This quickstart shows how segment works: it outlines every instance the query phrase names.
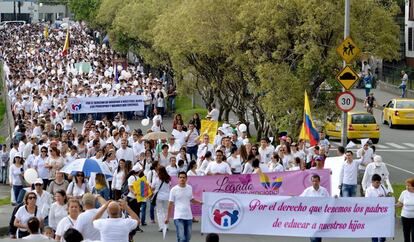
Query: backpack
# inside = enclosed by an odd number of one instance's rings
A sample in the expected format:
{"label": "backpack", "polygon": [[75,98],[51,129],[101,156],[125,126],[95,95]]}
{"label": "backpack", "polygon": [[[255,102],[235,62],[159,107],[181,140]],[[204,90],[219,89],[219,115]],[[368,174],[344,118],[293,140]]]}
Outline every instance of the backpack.
{"label": "backpack", "polygon": [[[121,195],[122,197],[126,197],[127,196],[129,192],[128,182],[129,176],[127,180],[126,178],[121,187]],[[134,175],[135,180],[137,180],[135,176]]]}

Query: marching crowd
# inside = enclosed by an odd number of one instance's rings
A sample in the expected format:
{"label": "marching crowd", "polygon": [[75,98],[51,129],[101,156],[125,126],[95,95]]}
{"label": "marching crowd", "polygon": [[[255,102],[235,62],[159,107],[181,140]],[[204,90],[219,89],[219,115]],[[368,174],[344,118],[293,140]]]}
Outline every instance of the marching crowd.
{"label": "marching crowd", "polygon": [[[69,55],[63,57],[60,52],[66,37],[66,30],[52,29],[45,35],[43,26],[39,24],[8,28],[0,33],[0,55],[3,60],[9,99],[15,120],[15,126],[11,144],[2,144],[0,153],[1,177],[3,183],[10,182],[13,202],[16,206],[10,222],[10,236],[29,239],[49,238],[64,241],[128,241],[147,224],[147,211],[151,224],[158,222],[159,232],[166,230],[169,222],[168,214],[174,209],[174,222],[177,232],[177,241],[190,241],[192,223],[198,221],[191,215],[190,203],[202,203],[192,197],[192,187],[186,184],[188,176],[235,174],[249,174],[323,168],[331,146],[321,130],[319,145],[307,148],[304,140],[295,141],[285,132],[278,134],[278,141],[263,137],[257,145],[248,140],[244,124],[238,123],[233,127],[226,123],[219,127],[214,138],[200,132],[202,116],[195,114],[189,122],[185,122],[180,114],[174,114],[172,130],[165,130],[163,120],[167,112],[174,113],[175,87],[151,74],[145,75],[142,65],[114,66],[113,61],[117,56],[109,47],[94,40],[85,26],[76,23],[71,26]],[[366,197],[387,196],[393,192],[387,168],[381,157],[375,154],[375,147],[367,140],[355,155],[339,146],[337,153],[345,158],[339,180],[342,196],[354,197],[357,193],[357,184],[361,184],[362,192]],[[66,104],[70,97],[96,97],[125,96],[135,94],[144,95],[144,117],[152,118],[152,126],[145,131],[129,126],[128,121],[138,116],[136,112],[75,115],[67,112]],[[404,236],[413,236],[414,210],[409,208],[414,202],[414,180],[407,180],[407,191],[400,196],[399,205],[403,207]],[[77,173],[67,174],[60,169],[82,158],[93,159],[102,164],[113,175]],[[145,176],[155,196],[139,202],[133,185],[134,181]],[[33,184],[25,184],[24,174],[27,169],[35,169],[39,178]],[[167,139],[158,140],[144,139],[146,133],[166,131],[170,134]],[[218,110],[213,104],[206,119],[218,120]],[[86,73],[76,63],[91,63],[90,70]],[[171,188],[171,177],[178,177],[178,184]],[[318,191],[318,185],[308,192],[312,194]],[[76,123],[81,123],[80,131],[76,127]]]}

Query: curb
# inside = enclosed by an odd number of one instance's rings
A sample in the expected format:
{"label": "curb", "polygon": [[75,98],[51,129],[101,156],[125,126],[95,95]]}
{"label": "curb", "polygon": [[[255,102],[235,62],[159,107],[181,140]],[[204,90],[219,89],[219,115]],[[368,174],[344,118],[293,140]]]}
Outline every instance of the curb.
{"label": "curb", "polygon": [[[365,100],[361,98],[356,97],[356,100],[361,103],[364,103]],[[382,106],[377,106],[375,107],[374,108],[381,111],[385,108]]]}

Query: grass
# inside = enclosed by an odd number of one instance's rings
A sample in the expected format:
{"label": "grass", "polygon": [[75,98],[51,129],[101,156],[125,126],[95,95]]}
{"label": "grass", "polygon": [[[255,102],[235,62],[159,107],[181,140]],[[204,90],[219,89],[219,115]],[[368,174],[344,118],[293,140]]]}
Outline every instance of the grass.
{"label": "grass", "polygon": [[176,100],[176,108],[175,113],[180,113],[182,116],[184,123],[188,123],[192,117],[194,113],[198,113],[199,114],[201,119],[202,119],[208,114],[207,109],[202,107],[196,104],[194,109],[193,110],[191,99],[185,96],[178,96]]}
{"label": "grass", "polygon": [[[395,198],[397,202],[402,190],[403,192],[406,188],[407,187],[403,184],[394,184],[392,185],[393,187],[394,192],[393,195]],[[401,208],[396,208],[396,214],[399,218],[401,215]]]}
{"label": "grass", "polygon": [[0,199],[0,206],[7,205],[9,205],[11,200],[10,196],[7,197],[2,199]]}

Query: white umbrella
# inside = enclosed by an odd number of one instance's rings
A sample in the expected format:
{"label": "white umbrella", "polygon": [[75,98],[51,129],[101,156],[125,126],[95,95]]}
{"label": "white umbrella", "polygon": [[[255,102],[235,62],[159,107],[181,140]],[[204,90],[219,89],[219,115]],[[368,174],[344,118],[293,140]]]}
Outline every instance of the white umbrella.
{"label": "white umbrella", "polygon": [[112,175],[108,167],[103,165],[103,163],[92,159],[87,159],[83,158],[81,159],[77,159],[72,162],[71,163],[64,166],[60,171],[68,174],[72,174],[78,172],[84,172],[85,176],[89,177],[92,173],[101,173],[105,175],[107,177],[111,177]]}

